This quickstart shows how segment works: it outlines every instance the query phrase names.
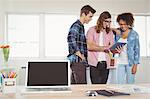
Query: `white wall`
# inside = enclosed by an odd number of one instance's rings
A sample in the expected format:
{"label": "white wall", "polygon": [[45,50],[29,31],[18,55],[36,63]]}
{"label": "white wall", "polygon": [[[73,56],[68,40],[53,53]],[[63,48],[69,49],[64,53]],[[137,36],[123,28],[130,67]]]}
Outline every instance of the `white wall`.
{"label": "white wall", "polygon": [[112,13],[119,13],[129,11],[135,13],[146,13],[149,5],[147,4],[148,0],[3,0],[4,5],[5,3],[5,8],[7,12],[32,12],[30,13],[36,12],[40,12],[57,13],[73,13],[78,14],[81,7],[86,4],[90,4],[93,7],[98,11],[98,15],[101,11],[108,10]]}
{"label": "white wall", "polygon": [[[150,0],[147,0],[147,5],[150,5]],[[148,13],[150,13],[150,6],[148,6]]]}
{"label": "white wall", "polygon": [[4,26],[4,14],[7,13],[60,13],[71,14],[75,14],[79,15],[79,12],[82,6],[86,4],[89,4],[98,11],[96,13],[98,16],[102,11],[106,10],[111,11],[109,12],[113,14],[125,12],[140,13],[150,13],[150,1],[148,0],[0,0],[0,40],[3,40]]}
{"label": "white wall", "polygon": [[3,38],[4,34],[4,5],[2,4],[4,4],[2,0],[0,0],[0,44],[3,43],[4,37]]}
{"label": "white wall", "polygon": [[[4,23],[5,19],[5,13],[54,13],[75,14],[79,15],[79,12],[82,6],[86,4],[88,4],[90,5],[97,10],[97,13],[95,14],[99,15],[102,11],[107,10],[112,13],[115,14],[124,12],[141,13],[150,13],[150,1],[148,0],[0,0],[0,44],[4,41],[5,25]],[[139,66],[139,71],[137,72],[136,79],[136,83],[150,82],[150,78],[147,76],[150,75],[149,69],[150,71],[150,59],[141,58],[141,66]],[[26,61],[29,59],[22,59],[18,58],[20,59],[10,59],[10,60],[9,64],[18,68],[19,75],[18,80],[19,84],[23,84],[24,82],[24,70],[23,70],[19,67],[26,66]],[[55,59],[60,59],[60,57],[55,57]],[[63,59],[62,56],[61,59]]]}
{"label": "white wall", "polygon": [[140,65],[138,65],[138,68],[136,76],[136,83],[150,83],[150,76],[149,78],[150,74],[150,58],[141,58]]}

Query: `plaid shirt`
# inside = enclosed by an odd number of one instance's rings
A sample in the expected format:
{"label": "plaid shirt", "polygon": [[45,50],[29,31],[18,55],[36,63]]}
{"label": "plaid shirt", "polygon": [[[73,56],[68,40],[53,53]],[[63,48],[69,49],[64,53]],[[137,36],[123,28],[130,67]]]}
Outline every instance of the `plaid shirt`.
{"label": "plaid shirt", "polygon": [[75,53],[78,51],[80,51],[81,55],[82,53],[86,59],[87,62],[87,46],[85,33],[83,24],[78,20],[74,23],[73,23],[69,30],[69,31],[67,39],[69,49],[69,53],[68,57],[71,62],[80,62],[81,60],[79,57],[74,54]]}

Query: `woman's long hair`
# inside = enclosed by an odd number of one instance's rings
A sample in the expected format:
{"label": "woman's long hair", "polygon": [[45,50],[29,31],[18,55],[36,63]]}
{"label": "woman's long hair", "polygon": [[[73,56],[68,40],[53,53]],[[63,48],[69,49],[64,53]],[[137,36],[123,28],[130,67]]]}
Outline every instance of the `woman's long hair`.
{"label": "woman's long hair", "polygon": [[[109,12],[107,11],[105,11],[101,13],[97,21],[96,28],[96,32],[99,33],[100,33],[101,29],[102,31],[103,25],[103,21],[105,21],[105,19],[111,18],[111,16]],[[107,31],[107,33],[108,33],[108,32]]]}

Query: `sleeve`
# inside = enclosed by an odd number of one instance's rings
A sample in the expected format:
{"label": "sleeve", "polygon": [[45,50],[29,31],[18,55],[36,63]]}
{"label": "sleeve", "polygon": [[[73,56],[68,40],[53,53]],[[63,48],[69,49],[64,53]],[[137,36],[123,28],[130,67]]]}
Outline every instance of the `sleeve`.
{"label": "sleeve", "polygon": [[137,33],[135,40],[134,53],[134,64],[139,64],[140,54],[140,48],[139,37]]}
{"label": "sleeve", "polygon": [[93,41],[93,32],[94,32],[92,28],[91,28],[87,31],[86,38],[87,40],[92,41]]}
{"label": "sleeve", "polygon": [[80,27],[76,24],[75,24],[70,28],[69,33],[67,39],[68,45],[69,43],[70,54],[74,54],[75,52],[80,51],[78,46],[77,43],[77,36],[79,33],[79,31]]}

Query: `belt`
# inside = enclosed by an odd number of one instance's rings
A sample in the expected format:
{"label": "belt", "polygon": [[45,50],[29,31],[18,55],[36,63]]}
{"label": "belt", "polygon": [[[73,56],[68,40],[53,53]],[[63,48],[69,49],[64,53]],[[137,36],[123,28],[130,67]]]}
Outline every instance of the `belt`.
{"label": "belt", "polygon": [[97,61],[100,63],[106,63],[106,61]]}

